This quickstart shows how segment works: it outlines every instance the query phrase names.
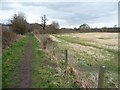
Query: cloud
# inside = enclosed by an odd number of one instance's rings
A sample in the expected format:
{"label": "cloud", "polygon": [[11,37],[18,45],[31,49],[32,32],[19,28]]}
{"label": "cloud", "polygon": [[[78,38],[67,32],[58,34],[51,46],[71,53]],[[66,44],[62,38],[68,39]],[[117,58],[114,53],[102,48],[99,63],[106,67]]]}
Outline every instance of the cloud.
{"label": "cloud", "polygon": [[35,1],[31,0],[3,0],[1,1],[8,2],[118,2],[120,0],[33,0]]}
{"label": "cloud", "polygon": [[118,25],[120,28],[120,2],[119,0],[118,7]]}
{"label": "cloud", "polygon": [[31,23],[38,22],[39,19],[40,21],[40,16],[43,16],[41,15],[46,14],[48,19],[48,24],[50,24],[53,20],[58,21],[62,28],[63,27],[73,27],[78,26],[84,23],[86,23],[90,24],[91,27],[97,27],[108,26],[112,26],[116,24],[117,26],[118,15],[118,11],[117,2],[46,2],[25,2],[23,1],[19,2],[13,1],[13,0],[8,2],[7,0],[6,0],[2,2],[2,9],[0,9],[0,14],[2,15],[0,18],[0,22],[2,22],[6,20],[7,19],[11,18],[13,14],[17,13],[20,11],[24,13],[25,13],[26,17],[27,17],[27,21]]}

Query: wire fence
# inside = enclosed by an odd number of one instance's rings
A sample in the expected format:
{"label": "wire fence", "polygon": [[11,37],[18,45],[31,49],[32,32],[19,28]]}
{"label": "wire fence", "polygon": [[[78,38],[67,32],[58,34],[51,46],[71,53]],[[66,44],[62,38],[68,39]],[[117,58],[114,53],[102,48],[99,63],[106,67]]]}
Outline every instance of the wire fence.
{"label": "wire fence", "polygon": [[[66,69],[64,68],[69,68],[70,73],[76,74],[75,75],[76,77],[81,84],[82,82],[82,87],[86,88],[87,87],[93,88],[97,87],[98,75],[97,76],[98,71],[98,67],[94,72],[90,72],[93,71],[94,68],[92,68],[88,67],[88,69],[84,69],[80,68],[83,67],[79,65],[80,63],[78,58],[77,58],[75,53],[67,49],[59,47],[57,44],[57,42],[50,42],[47,46],[46,48],[48,52],[51,59],[56,59],[58,62],[61,68]],[[64,65],[61,65],[62,64]]]}
{"label": "wire fence", "polygon": [[[100,65],[99,65],[95,67],[94,67],[90,64],[85,64],[84,59],[86,58],[77,57],[81,55],[76,52],[68,48],[64,48],[59,46],[59,43],[54,41],[50,40],[48,35],[46,36],[42,36],[42,35],[40,36],[36,36],[41,39],[41,37],[44,38],[42,37],[48,38],[45,41],[47,40],[46,49],[47,52],[49,57],[51,58],[49,59],[55,60],[57,61],[58,67],[62,68],[63,71],[67,70],[65,69],[67,68],[70,74],[74,74],[78,82],[82,84],[80,85],[84,88],[98,88],[96,87],[101,88],[106,87],[111,84],[108,84],[108,79],[105,78],[106,70],[105,72],[105,67]],[[43,41],[45,40],[41,40],[41,42]],[[116,85],[115,87],[117,87]]]}

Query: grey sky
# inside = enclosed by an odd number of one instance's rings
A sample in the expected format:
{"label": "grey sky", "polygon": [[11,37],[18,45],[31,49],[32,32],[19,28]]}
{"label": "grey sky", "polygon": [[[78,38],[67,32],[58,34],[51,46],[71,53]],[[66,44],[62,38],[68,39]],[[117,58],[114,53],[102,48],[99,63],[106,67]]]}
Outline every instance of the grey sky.
{"label": "grey sky", "polygon": [[36,22],[40,23],[38,21],[43,14],[46,14],[48,18],[48,24],[49,24],[53,21],[58,21],[61,27],[79,27],[81,24],[86,23],[90,25],[92,27],[102,27],[106,26],[111,27],[118,24],[118,2],[23,2],[25,1],[17,2],[7,1],[3,1],[2,4],[2,6],[0,10],[0,15],[1,15],[0,19],[0,23],[2,22],[4,23],[13,16],[13,14],[20,12],[21,12],[25,13],[28,22],[32,23]]}

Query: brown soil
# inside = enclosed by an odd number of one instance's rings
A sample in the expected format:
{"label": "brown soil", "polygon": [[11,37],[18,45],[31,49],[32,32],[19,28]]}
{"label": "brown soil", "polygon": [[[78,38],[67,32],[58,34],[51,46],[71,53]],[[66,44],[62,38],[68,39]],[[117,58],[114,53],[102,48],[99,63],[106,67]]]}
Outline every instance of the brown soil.
{"label": "brown soil", "polygon": [[33,47],[32,44],[32,40],[31,37],[28,43],[28,45],[25,51],[25,54],[23,58],[23,62],[21,67],[20,70],[20,81],[19,88],[30,88],[31,84],[30,75],[30,63],[32,59],[32,51]]}

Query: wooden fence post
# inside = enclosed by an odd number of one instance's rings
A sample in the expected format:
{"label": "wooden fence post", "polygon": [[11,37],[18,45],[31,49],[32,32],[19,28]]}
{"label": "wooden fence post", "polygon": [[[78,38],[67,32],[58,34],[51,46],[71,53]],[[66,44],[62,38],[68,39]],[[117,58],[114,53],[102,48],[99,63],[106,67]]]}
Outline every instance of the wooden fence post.
{"label": "wooden fence post", "polygon": [[101,66],[99,67],[99,71],[98,84],[98,88],[103,88],[104,82],[104,76],[105,70],[105,66]]}
{"label": "wooden fence post", "polygon": [[54,56],[54,45],[53,48],[51,49],[53,49],[52,53]]}
{"label": "wooden fence post", "polygon": [[65,53],[65,61],[67,67],[68,64],[68,50],[66,48]]}

